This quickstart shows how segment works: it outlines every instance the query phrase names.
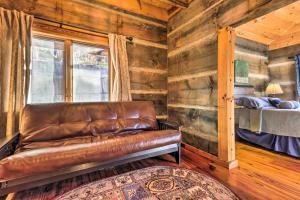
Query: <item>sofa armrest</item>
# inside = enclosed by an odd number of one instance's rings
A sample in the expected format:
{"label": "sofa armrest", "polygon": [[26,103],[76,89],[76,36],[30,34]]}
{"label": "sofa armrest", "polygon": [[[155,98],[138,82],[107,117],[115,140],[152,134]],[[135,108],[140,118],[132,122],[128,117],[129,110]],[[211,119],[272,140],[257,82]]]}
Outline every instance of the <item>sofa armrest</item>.
{"label": "sofa armrest", "polygon": [[15,150],[19,140],[19,133],[16,133],[10,136],[5,136],[4,138],[0,138],[0,160],[8,156],[13,154]]}
{"label": "sofa armrest", "polygon": [[171,129],[178,130],[180,131],[182,127],[182,126],[175,122],[172,122],[164,120],[158,120],[159,129],[162,130]]}

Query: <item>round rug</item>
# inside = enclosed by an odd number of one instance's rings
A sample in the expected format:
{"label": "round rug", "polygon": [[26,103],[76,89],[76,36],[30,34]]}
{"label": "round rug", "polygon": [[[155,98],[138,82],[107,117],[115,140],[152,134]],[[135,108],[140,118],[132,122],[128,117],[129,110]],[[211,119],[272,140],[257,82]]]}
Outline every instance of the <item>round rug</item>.
{"label": "round rug", "polygon": [[155,166],[157,167],[152,167],[141,169],[90,183],[72,190],[56,198],[58,200],[69,200],[73,199],[84,200],[150,200],[203,200],[237,200],[238,198],[227,188],[219,182],[205,174],[186,169],[173,167],[161,166]]}

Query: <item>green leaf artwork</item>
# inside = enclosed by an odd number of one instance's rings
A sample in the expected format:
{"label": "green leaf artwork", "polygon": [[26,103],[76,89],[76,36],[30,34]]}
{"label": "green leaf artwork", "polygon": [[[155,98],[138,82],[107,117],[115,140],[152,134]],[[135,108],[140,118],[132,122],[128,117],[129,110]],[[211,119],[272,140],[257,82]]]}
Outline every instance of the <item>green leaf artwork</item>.
{"label": "green leaf artwork", "polygon": [[242,60],[235,60],[235,83],[238,84],[249,84],[249,66],[247,62]]}

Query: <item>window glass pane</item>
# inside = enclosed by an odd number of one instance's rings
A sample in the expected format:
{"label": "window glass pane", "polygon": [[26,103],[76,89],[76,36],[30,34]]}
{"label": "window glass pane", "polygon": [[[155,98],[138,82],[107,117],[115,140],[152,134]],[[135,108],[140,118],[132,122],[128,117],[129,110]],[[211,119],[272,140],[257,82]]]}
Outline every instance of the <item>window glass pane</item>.
{"label": "window glass pane", "polygon": [[108,101],[108,54],[107,50],[102,48],[91,46],[79,44],[73,44],[73,102],[83,102],[104,101]]}
{"label": "window glass pane", "polygon": [[61,102],[65,100],[64,73],[64,42],[50,39],[38,38],[33,38],[32,45],[32,62],[31,77],[30,88],[28,98],[28,103],[44,103]]}

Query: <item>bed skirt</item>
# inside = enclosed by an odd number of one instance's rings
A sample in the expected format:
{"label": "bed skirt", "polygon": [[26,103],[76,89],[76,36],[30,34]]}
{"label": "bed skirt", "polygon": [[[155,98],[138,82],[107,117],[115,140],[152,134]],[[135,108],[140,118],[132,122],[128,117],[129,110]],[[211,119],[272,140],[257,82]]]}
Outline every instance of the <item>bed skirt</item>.
{"label": "bed skirt", "polygon": [[274,134],[264,133],[257,134],[245,129],[236,128],[235,132],[236,132],[237,139],[241,139],[251,143],[256,144],[265,148],[278,152],[285,153],[291,156],[295,157],[300,158],[300,138],[286,136],[272,135]]}

